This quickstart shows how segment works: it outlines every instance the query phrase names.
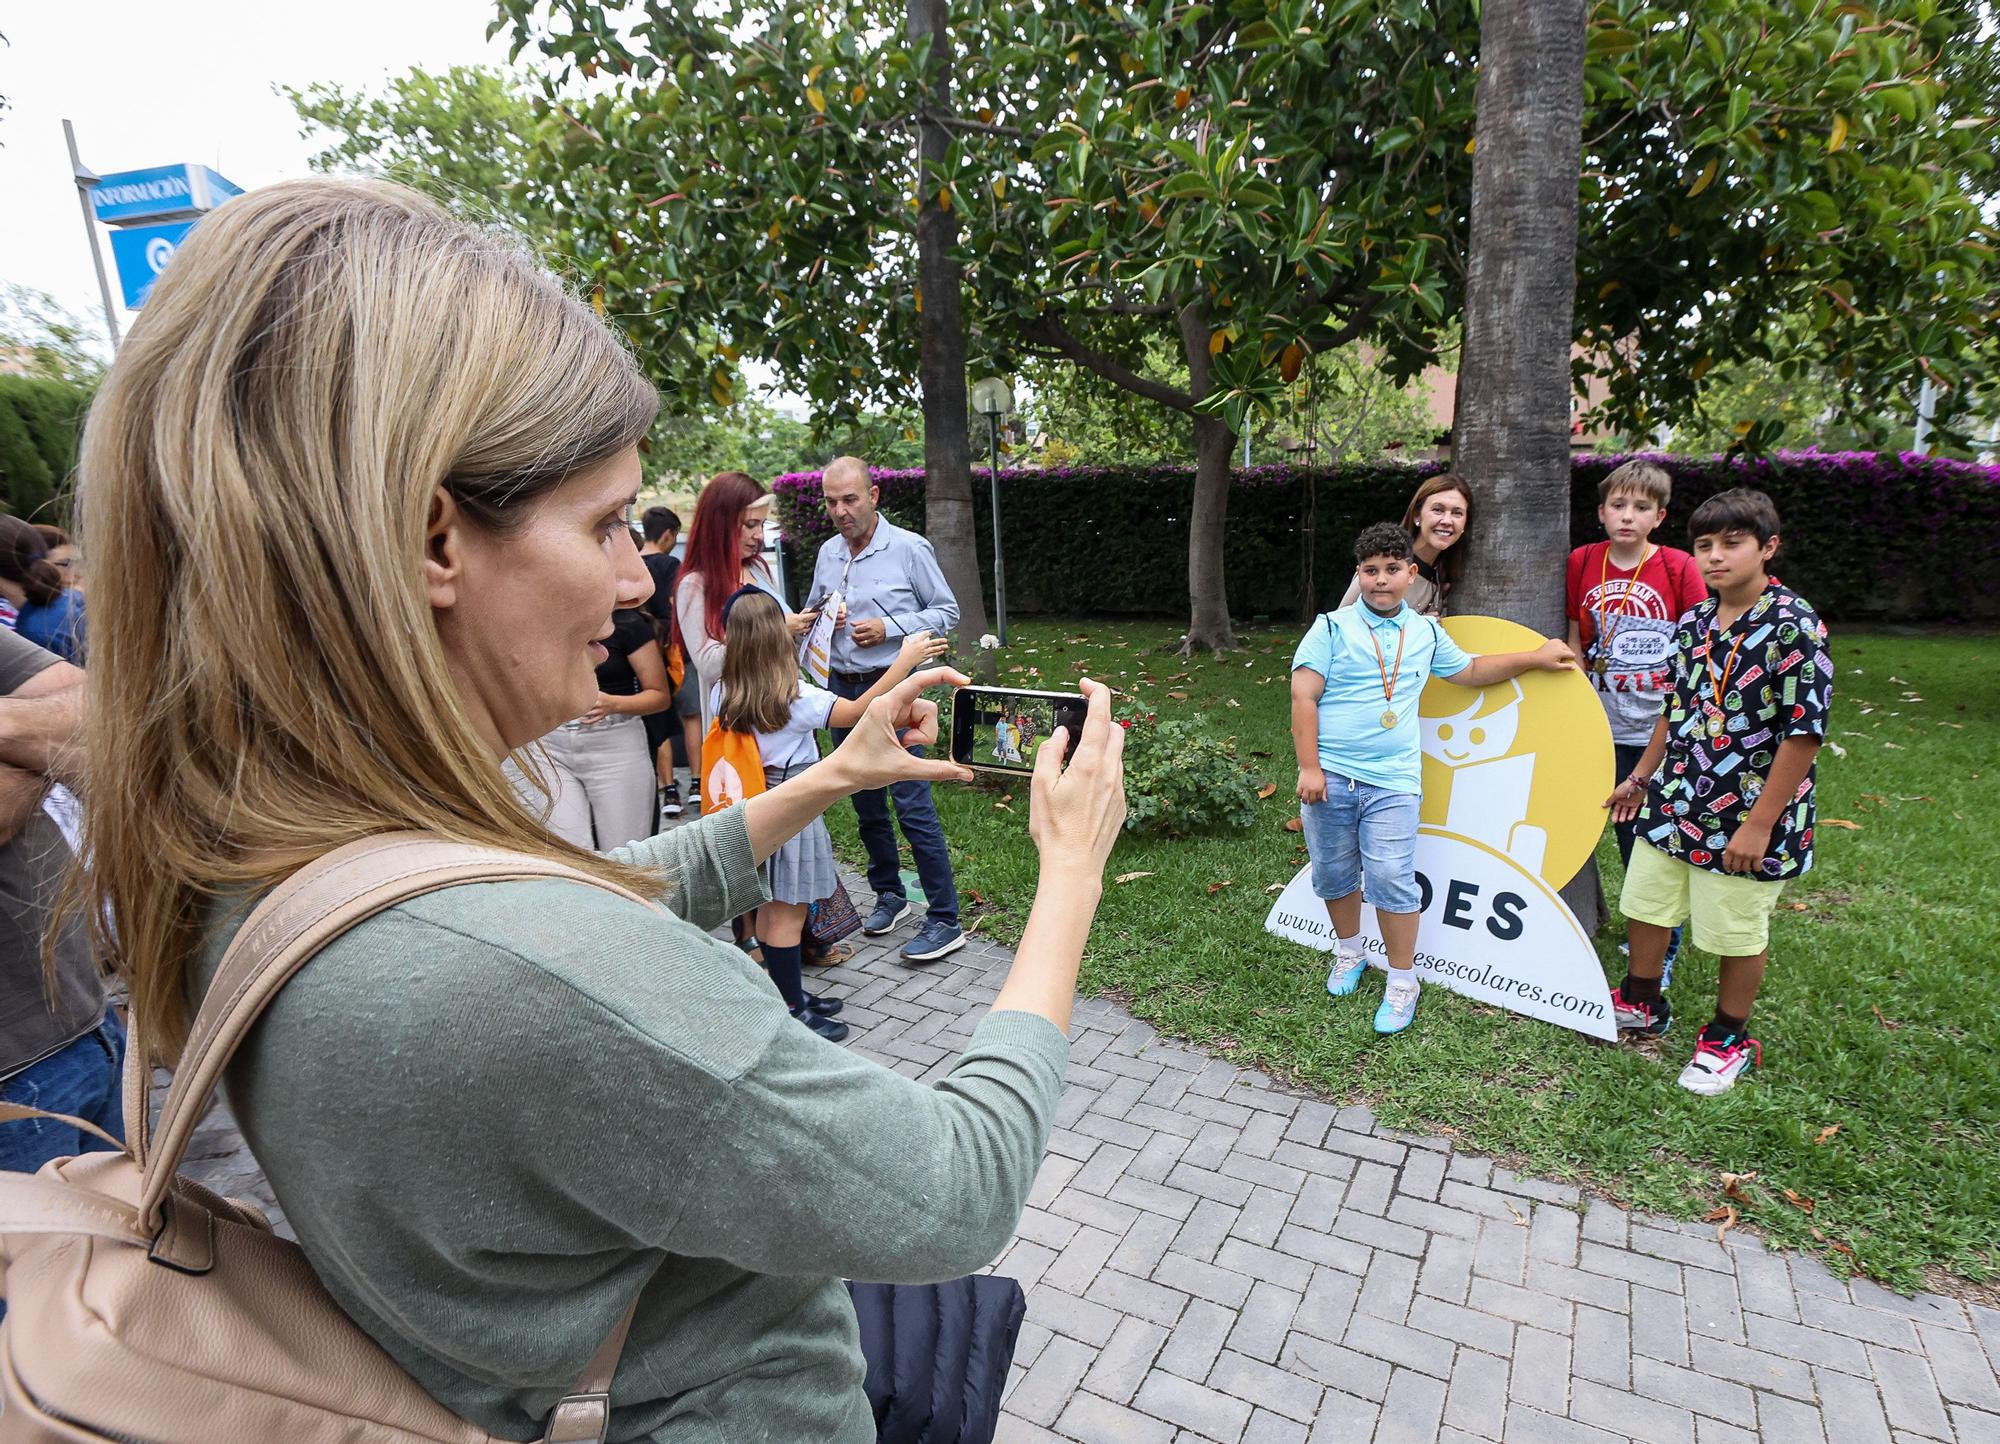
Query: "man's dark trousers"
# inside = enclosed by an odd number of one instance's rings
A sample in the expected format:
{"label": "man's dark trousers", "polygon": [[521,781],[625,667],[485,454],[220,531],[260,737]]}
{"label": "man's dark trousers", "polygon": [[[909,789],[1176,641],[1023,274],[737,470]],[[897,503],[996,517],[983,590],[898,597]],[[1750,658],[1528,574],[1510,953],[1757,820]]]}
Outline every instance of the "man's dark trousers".
{"label": "man's dark trousers", "polygon": [[[958,920],[958,902],[951,864],[928,781],[905,781],[888,788],[857,792],[851,797],[859,820],[859,831],[869,859],[867,876],[870,887],[879,895],[906,896],[900,869],[895,825],[890,821],[889,802],[893,795],[896,819],[914,857],[917,874],[928,901],[928,917],[956,927]],[[884,669],[855,674],[836,671],[830,675],[830,690],[842,698],[860,698],[881,676]],[[834,729],[831,734],[836,745],[846,738],[849,729]],[[923,756],[924,748],[908,748],[913,755]]]}

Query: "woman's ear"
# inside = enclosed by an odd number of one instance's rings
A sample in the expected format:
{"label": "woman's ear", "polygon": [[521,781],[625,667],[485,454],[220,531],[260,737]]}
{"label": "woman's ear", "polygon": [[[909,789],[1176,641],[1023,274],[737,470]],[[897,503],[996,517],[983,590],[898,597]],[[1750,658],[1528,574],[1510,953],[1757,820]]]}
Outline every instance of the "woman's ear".
{"label": "woman's ear", "polygon": [[455,606],[463,576],[463,530],[466,520],[455,500],[445,488],[439,486],[431,499],[423,546],[423,574],[430,604],[434,609],[448,609]]}

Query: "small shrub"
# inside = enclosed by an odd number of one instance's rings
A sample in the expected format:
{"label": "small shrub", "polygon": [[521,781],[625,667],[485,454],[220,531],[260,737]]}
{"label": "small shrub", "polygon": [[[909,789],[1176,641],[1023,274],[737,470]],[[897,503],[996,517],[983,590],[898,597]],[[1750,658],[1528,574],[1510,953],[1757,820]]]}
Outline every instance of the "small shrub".
{"label": "small shrub", "polygon": [[1254,822],[1257,798],[1255,786],[1232,744],[1195,721],[1153,722],[1148,715],[1120,718],[1127,731],[1124,760],[1127,805],[1126,830],[1175,838],[1216,825],[1245,829]]}

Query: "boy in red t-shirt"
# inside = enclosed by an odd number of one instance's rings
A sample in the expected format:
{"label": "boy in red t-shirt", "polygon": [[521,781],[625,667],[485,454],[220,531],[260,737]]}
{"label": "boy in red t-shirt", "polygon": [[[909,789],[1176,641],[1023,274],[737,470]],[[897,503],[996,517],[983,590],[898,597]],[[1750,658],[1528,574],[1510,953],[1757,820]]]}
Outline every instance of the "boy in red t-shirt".
{"label": "boy in red t-shirt", "polygon": [[[1620,779],[1629,775],[1643,754],[1672,682],[1671,657],[1677,620],[1708,596],[1708,589],[1690,553],[1650,542],[1651,533],[1665,520],[1671,495],[1671,476],[1656,463],[1634,459],[1616,468],[1600,482],[1598,516],[1609,540],[1578,546],[1568,557],[1566,596],[1569,643],[1597,690],[1611,727]],[[1637,821],[1614,823],[1621,859],[1629,866]]]}

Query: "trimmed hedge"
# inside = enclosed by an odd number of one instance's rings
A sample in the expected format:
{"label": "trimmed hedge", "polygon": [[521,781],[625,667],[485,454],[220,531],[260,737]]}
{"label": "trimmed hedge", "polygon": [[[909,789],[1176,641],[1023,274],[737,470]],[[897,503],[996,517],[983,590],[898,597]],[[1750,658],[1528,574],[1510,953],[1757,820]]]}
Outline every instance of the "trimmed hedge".
{"label": "trimmed hedge", "polygon": [[52,504],[67,493],[76,460],[83,422],[93,394],[92,390],[54,379],[0,375],[0,507],[35,522],[55,520]]}
{"label": "trimmed hedge", "polygon": [[[1747,458],[1650,455],[1674,476],[1673,506],[1659,539],[1686,548],[1685,520],[1703,499],[1736,485],[1756,486],[1772,496],[1785,523],[1784,544],[1776,571],[1828,617],[1926,621],[2000,618],[2000,469],[1907,454],[1807,452]],[[1002,469],[1009,614],[1184,615],[1187,610],[1186,529],[1193,494],[1193,467]],[[1292,617],[1336,603],[1352,574],[1351,540],[1367,523],[1399,519],[1414,487],[1442,464],[1382,464],[1314,469],[1272,465],[1238,470],[1230,495],[1225,563],[1231,609],[1238,617]],[[817,471],[781,475],[773,481],[792,579],[802,592],[820,543],[833,534],[819,499]],[[1605,474],[1631,456],[1585,455],[1573,460],[1571,544],[1599,539],[1596,486]],[[923,472],[875,471],[884,514],[911,530],[924,530]],[[991,509],[988,476],[975,468],[973,489],[982,576],[991,595]],[[1315,596],[1307,608],[1304,518],[1311,507]]]}

